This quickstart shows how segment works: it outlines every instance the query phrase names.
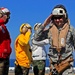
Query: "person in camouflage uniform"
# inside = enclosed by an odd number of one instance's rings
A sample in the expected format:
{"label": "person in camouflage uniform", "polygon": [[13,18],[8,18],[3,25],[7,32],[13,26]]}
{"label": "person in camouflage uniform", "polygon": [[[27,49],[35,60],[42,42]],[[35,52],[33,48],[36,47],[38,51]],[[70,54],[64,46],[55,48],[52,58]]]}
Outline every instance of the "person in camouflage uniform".
{"label": "person in camouflage uniform", "polygon": [[[71,57],[73,59],[73,54],[72,56],[73,51],[75,48],[75,31],[74,26],[73,28],[70,24],[70,22],[68,18],[68,14],[66,8],[62,5],[56,5],[53,9],[51,14],[44,22],[39,28],[35,35],[35,39],[36,39],[42,35],[43,32],[44,34],[44,28],[48,25],[50,24],[50,26],[48,30],[48,32],[46,32],[48,36],[47,39],[48,37],[50,45],[49,50],[49,54],[48,54],[50,57],[50,75],[74,75],[73,70],[73,60],[71,60],[70,62]],[[62,64],[62,65],[59,64],[63,63]],[[59,68],[56,68],[57,67]]]}
{"label": "person in camouflage uniform", "polygon": [[[47,54],[45,46],[47,44],[49,44],[49,39],[44,39],[41,37],[39,37],[36,41],[34,37],[35,33],[34,34],[32,37],[32,41],[31,39],[32,45],[31,47],[32,51],[33,65],[33,69],[34,75],[45,75],[45,70],[46,62]],[[36,32],[41,25],[41,23],[36,23],[34,26],[34,31]],[[42,34],[42,36],[43,36],[43,35]]]}

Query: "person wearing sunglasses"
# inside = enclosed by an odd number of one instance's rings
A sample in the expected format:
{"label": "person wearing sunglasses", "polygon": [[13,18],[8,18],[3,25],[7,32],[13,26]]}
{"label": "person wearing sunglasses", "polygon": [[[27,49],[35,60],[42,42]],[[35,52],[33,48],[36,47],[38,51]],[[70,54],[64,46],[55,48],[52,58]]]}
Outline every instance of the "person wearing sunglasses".
{"label": "person wearing sunglasses", "polygon": [[74,75],[73,70],[73,56],[72,54],[75,48],[75,30],[73,26],[71,26],[70,21],[68,17],[68,14],[66,9],[64,5],[60,4],[59,4],[55,6],[52,11],[50,15],[49,14],[49,18],[48,16],[42,25],[41,25],[35,35],[35,39],[36,39],[42,35],[43,34],[43,30],[44,30],[46,26],[50,25],[47,33],[48,36],[47,37],[49,40],[50,47],[49,48],[49,52],[48,54],[50,58],[50,75]]}

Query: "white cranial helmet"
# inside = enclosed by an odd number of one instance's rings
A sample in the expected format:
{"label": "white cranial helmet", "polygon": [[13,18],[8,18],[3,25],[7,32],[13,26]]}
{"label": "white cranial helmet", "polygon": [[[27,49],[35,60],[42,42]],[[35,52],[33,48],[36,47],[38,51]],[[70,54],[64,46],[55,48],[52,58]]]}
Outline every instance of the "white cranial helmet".
{"label": "white cranial helmet", "polygon": [[55,8],[54,10],[53,8],[52,14],[55,15],[65,15],[66,18],[66,14],[64,10],[65,9],[59,8]]}
{"label": "white cranial helmet", "polygon": [[10,12],[7,8],[3,7],[1,9],[3,13],[10,13]]}
{"label": "white cranial helmet", "polygon": [[6,7],[1,7],[0,10],[0,18],[4,16],[2,15],[7,15],[8,20],[10,17],[10,13],[9,9],[5,8]]}
{"label": "white cranial helmet", "polygon": [[36,23],[34,26],[34,31],[35,29],[36,28],[37,28],[43,24],[41,23]]}

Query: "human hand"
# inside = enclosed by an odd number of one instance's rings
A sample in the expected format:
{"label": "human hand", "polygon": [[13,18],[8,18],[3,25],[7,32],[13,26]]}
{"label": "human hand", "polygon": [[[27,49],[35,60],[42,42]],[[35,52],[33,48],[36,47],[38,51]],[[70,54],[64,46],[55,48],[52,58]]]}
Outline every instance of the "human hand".
{"label": "human hand", "polygon": [[49,15],[49,18],[48,16],[42,25],[44,26],[48,25],[51,21],[51,19],[53,15],[51,15],[53,14]]}
{"label": "human hand", "polygon": [[28,31],[32,33],[32,29],[30,28],[28,28]]}

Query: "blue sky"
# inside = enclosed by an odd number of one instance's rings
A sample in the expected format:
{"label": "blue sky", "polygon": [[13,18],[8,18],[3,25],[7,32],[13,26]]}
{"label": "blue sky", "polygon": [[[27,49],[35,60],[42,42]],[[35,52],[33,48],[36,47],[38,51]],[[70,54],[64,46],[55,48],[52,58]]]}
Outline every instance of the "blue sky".
{"label": "blue sky", "polygon": [[[54,6],[58,4],[63,4],[66,8],[68,13],[68,17],[69,15],[71,26],[72,24],[75,28],[75,7],[74,9],[75,5],[75,1],[73,0],[0,0],[0,7],[7,7],[10,11],[11,12],[9,24],[8,22],[7,26],[8,30],[9,30],[12,41],[11,45],[12,49],[12,51],[11,58],[15,58],[14,47],[14,41],[19,33],[19,28],[22,23],[28,23],[33,27],[36,22],[40,22],[43,23],[45,19],[49,16]],[[74,56],[75,58],[75,55]]]}

